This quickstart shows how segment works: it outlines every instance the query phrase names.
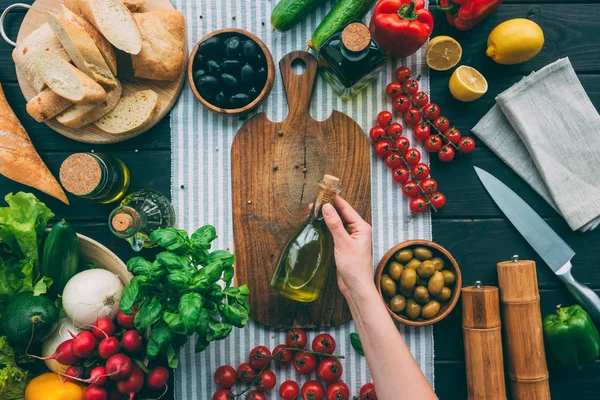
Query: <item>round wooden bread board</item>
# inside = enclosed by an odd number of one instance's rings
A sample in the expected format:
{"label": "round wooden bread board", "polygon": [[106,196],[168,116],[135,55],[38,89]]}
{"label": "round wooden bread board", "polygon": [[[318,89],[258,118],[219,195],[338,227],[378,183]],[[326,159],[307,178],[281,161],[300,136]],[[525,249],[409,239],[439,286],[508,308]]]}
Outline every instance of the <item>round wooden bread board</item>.
{"label": "round wooden bread board", "polygon": [[[171,110],[180,94],[185,81],[188,51],[187,40],[184,40],[184,60],[181,73],[175,81],[154,81],[134,78],[128,55],[115,49],[118,61],[118,72],[117,77],[122,83],[124,95],[142,90],[153,89],[159,96],[159,112],[153,121],[148,126],[123,134],[113,134],[105,132],[92,124],[77,129],[66,127],[54,119],[45,122],[50,128],[64,136],[77,141],[94,144],[105,144],[121,142],[137,136],[152,128]],[[62,0],[36,0],[24,18],[17,37],[17,43],[46,22],[45,12],[60,12]],[[147,0],[138,12],[145,12],[164,9],[174,9],[169,0]],[[17,80],[27,102],[37,94],[23,73],[17,69]]]}

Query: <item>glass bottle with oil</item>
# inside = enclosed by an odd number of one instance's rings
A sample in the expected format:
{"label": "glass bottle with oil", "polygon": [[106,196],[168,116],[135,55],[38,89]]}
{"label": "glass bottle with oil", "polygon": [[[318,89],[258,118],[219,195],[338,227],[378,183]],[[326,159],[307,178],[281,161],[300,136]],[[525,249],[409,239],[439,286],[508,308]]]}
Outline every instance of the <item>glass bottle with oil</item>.
{"label": "glass bottle with oil", "polygon": [[129,195],[123,199],[120,206],[113,210],[109,217],[109,226],[113,234],[128,241],[134,251],[139,251],[143,248],[148,248],[155,247],[157,244],[150,239],[150,234],[155,230],[161,228],[173,227],[176,221],[175,210],[167,197],[159,192],[151,190],[140,190]]}
{"label": "glass bottle with oil", "polygon": [[313,204],[313,208],[308,218],[286,244],[280,256],[270,283],[273,288],[285,297],[300,302],[312,302],[318,298],[327,278],[328,273],[333,262],[333,239],[322,216],[322,206],[327,203],[331,203],[336,194],[340,193],[339,179],[330,175],[325,175],[323,180],[319,182],[320,189]]}
{"label": "glass bottle with oil", "polygon": [[118,158],[110,155],[98,153],[75,153],[64,160],[61,166],[59,176],[61,183],[66,191],[79,197],[95,201],[102,204],[105,204],[117,201],[127,192],[130,182],[130,173],[126,165]]}

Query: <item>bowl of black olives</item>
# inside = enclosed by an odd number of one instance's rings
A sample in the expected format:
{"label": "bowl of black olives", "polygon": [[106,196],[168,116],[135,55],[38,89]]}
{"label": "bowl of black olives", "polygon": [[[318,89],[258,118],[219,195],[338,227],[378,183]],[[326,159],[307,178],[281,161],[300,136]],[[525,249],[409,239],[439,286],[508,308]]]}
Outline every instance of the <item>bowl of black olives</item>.
{"label": "bowl of black olives", "polygon": [[203,37],[194,48],[189,58],[188,81],[191,89],[197,99],[206,107],[216,113],[226,115],[237,115],[246,113],[259,105],[270,93],[274,80],[274,64],[271,54],[263,42],[253,34],[244,30],[232,28],[227,28],[214,31]]}

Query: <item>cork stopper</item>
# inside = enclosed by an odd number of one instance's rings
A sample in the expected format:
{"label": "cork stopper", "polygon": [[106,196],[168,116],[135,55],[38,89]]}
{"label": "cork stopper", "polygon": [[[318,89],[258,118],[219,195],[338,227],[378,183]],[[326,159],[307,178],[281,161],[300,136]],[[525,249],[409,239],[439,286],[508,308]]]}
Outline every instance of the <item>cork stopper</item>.
{"label": "cork stopper", "polygon": [[321,189],[318,194],[318,196],[324,203],[332,201],[336,194],[337,194],[342,190],[339,186],[340,179],[334,176],[330,175],[324,175],[323,180],[319,182]]}
{"label": "cork stopper", "polygon": [[59,177],[62,186],[69,192],[78,196],[83,196],[91,193],[99,186],[102,176],[102,171],[99,163],[92,155],[85,153],[76,153],[65,159],[60,168]]}
{"label": "cork stopper", "polygon": [[324,175],[322,182],[324,187],[324,188],[332,190],[339,190],[339,185],[340,179],[334,176],[330,175]]}
{"label": "cork stopper", "polygon": [[133,217],[131,215],[124,213],[119,213],[114,215],[111,222],[113,228],[118,232],[124,232],[132,226],[134,221]]}
{"label": "cork stopper", "polygon": [[369,46],[371,39],[371,35],[369,30],[367,26],[360,22],[353,22],[345,27],[342,33],[341,39],[344,46],[347,50],[354,52],[359,52],[363,50]]}

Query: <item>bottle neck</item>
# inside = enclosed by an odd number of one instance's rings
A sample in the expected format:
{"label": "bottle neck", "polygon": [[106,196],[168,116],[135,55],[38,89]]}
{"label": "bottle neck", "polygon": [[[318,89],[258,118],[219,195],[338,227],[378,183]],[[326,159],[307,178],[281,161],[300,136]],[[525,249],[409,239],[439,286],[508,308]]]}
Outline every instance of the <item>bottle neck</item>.
{"label": "bottle neck", "polygon": [[313,203],[313,207],[311,215],[312,218],[322,218],[322,207],[327,203],[332,203],[333,199],[338,192],[333,190],[322,187],[319,191]]}
{"label": "bottle neck", "polygon": [[109,218],[111,231],[117,236],[123,238],[128,238],[134,235],[145,227],[147,222],[146,215],[142,212],[128,206],[122,206],[116,208],[111,214]]}

